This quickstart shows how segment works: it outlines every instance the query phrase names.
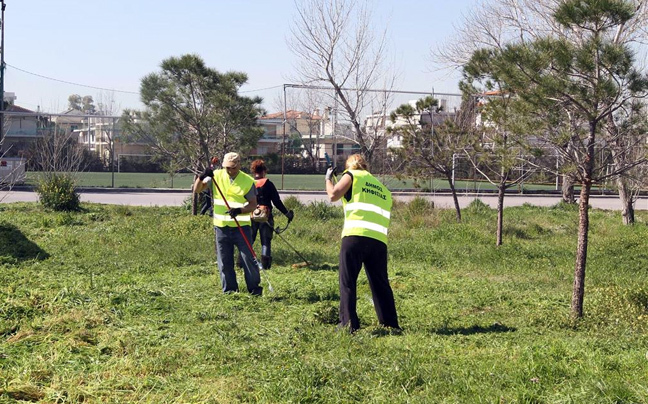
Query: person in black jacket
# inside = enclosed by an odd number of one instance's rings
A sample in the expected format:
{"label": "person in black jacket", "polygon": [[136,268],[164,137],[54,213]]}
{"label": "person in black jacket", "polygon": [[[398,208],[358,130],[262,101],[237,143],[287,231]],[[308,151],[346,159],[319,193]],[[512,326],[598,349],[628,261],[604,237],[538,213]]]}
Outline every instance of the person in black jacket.
{"label": "person in black jacket", "polygon": [[271,250],[271,243],[273,236],[274,223],[272,211],[273,205],[286,216],[288,220],[292,220],[294,216],[294,212],[285,207],[274,184],[266,177],[267,172],[267,168],[263,160],[256,160],[251,163],[250,171],[255,180],[257,195],[257,204],[259,208],[268,210],[268,218],[267,222],[262,222],[252,221],[252,244],[259,233],[262,247],[261,258],[263,269],[270,269],[272,261]]}
{"label": "person in black jacket", "polygon": [[[208,214],[211,218],[213,215],[213,210],[212,201],[213,197],[211,187],[206,187],[200,194],[203,200],[202,206],[201,208],[200,215],[204,215]],[[215,156],[211,158],[209,168],[213,170],[216,169],[218,160]]]}

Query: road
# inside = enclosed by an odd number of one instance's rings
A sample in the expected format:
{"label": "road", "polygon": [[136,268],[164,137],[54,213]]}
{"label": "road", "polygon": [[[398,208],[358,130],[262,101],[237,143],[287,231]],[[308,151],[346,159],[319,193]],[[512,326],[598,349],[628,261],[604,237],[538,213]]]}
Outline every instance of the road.
{"label": "road", "polygon": [[[142,206],[181,206],[190,195],[189,191],[150,190],[139,190],[109,189],[105,190],[81,191],[80,196],[82,202],[123,205]],[[505,207],[518,206],[527,203],[537,206],[552,206],[559,202],[560,195],[529,195],[507,194],[504,203]],[[395,192],[393,195],[394,199],[406,202],[420,195],[431,201],[439,208],[453,208],[452,196],[448,194],[440,194]],[[10,191],[0,191],[0,203],[29,202],[39,201],[37,194],[32,191],[22,190],[14,190]],[[609,210],[621,210],[621,205],[618,197],[609,195],[593,195],[590,200],[590,205],[595,208]],[[316,201],[329,201],[324,192],[302,191],[279,191],[283,198],[293,195],[306,204]],[[458,199],[462,209],[475,199],[480,199],[492,208],[497,208],[497,197],[493,194],[461,194]],[[644,196],[637,201],[635,206],[635,210],[648,210],[648,197]]]}

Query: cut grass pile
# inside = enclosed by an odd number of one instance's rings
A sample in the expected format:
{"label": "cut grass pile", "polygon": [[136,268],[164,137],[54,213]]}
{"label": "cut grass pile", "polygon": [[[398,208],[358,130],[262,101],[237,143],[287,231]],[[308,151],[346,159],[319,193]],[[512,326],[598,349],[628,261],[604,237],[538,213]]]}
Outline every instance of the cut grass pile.
{"label": "cut grass pile", "polygon": [[404,334],[394,335],[378,327],[365,275],[360,276],[358,309],[363,328],[353,336],[335,332],[339,295],[337,287],[337,262],[343,218],[341,207],[318,202],[304,207],[293,197],[285,202],[297,215],[283,236],[314,265],[294,270],[290,265],[302,261],[278,238],[273,239],[274,265],[266,274],[275,290],[259,298],[243,293],[224,295],[219,287],[210,219],[178,208],[108,206],[89,204],[79,214],[43,212],[37,203],[0,205],[0,402],[36,402],[211,403],[215,402],[308,403],[429,403],[510,402],[537,403],[648,403],[647,359],[648,301],[648,214],[639,211],[637,226],[622,226],[619,212],[592,211],[584,319],[576,322],[569,319],[578,212],[570,206],[543,208],[528,206],[505,209],[504,246],[494,247],[495,211],[477,202],[464,211],[464,223],[455,224],[453,211],[432,209],[422,200],[395,204],[390,239],[390,276]]}

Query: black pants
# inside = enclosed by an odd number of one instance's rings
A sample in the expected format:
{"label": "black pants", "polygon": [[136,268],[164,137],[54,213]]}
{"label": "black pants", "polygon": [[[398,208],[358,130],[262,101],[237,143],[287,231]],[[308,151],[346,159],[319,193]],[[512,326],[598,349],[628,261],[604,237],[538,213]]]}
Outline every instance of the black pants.
{"label": "black pants", "polygon": [[202,207],[201,208],[200,215],[210,214],[208,215],[213,217],[212,197],[211,193],[208,188],[207,190],[202,191],[200,195],[203,199]]}
{"label": "black pants", "polygon": [[340,255],[339,279],[340,295],[340,322],[342,326],[350,326],[352,331],[359,329],[360,325],[356,310],[357,296],[357,280],[363,263],[373,297],[374,307],[380,324],[391,327],[399,328],[393,293],[389,283],[387,271],[387,247],[385,243],[372,238],[361,236],[347,236],[342,239]]}
{"label": "black pants", "polygon": [[263,223],[252,221],[252,241],[253,245],[259,233],[262,248],[261,251],[261,255],[271,257],[272,255],[272,243],[274,223],[273,217],[274,216],[270,215],[268,222]]}

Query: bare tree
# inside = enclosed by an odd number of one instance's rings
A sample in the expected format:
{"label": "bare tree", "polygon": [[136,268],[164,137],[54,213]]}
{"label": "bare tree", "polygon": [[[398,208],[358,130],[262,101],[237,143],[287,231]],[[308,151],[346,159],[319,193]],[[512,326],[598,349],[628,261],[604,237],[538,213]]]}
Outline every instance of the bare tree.
{"label": "bare tree", "polygon": [[117,129],[117,117],[120,112],[120,105],[115,100],[114,93],[103,93],[99,95],[96,113],[97,117],[93,118],[95,122],[95,129],[98,133],[98,140],[102,145],[106,144],[101,156],[104,166],[108,166],[114,173],[115,149],[114,151]]}
{"label": "bare tree", "polygon": [[[482,0],[469,10],[460,23],[456,25],[452,41],[445,41],[430,50],[434,68],[439,69],[447,68],[460,69],[470,60],[473,53],[478,49],[489,48],[501,49],[511,42],[522,44],[548,37],[561,38],[567,34],[563,28],[552,16],[564,0]],[[618,44],[648,44],[648,0],[630,0],[635,10],[634,18],[610,33],[614,42]]]}
{"label": "bare tree", "polygon": [[59,173],[65,173],[75,177],[83,168],[84,160],[84,148],[79,145],[77,138],[77,134],[70,130],[69,125],[63,124],[55,124],[46,131],[41,139],[36,144],[35,163],[41,172],[41,176],[46,180],[50,179]]}
{"label": "bare tree", "polygon": [[628,166],[632,167],[619,175],[616,179],[617,188],[622,206],[622,217],[624,224],[635,224],[634,206],[636,201],[648,168],[646,164],[648,156],[648,146],[646,142],[646,133],[648,133],[648,121],[646,113],[646,106],[640,102],[633,102],[626,108],[621,108],[614,114],[608,115],[604,123],[606,138],[610,148],[613,168]]}
{"label": "bare tree", "polygon": [[[2,177],[0,180],[0,190],[6,191],[10,191],[19,179],[19,173],[23,168],[13,165],[15,166],[3,168]],[[6,136],[12,123],[11,120],[10,115],[3,111],[1,112],[5,118],[1,121],[3,126],[0,129],[2,133],[0,137],[0,159],[4,159],[10,150],[11,146],[5,149],[4,145],[5,145]],[[0,198],[0,202],[8,196],[8,193],[4,193]]]}
{"label": "bare tree", "polygon": [[54,124],[35,145],[34,163],[40,170],[36,191],[39,195],[40,202],[46,207],[56,210],[78,210],[80,206],[80,200],[76,189],[77,175],[84,167],[86,150],[78,143],[77,136],[68,125]]}
{"label": "bare tree", "polygon": [[387,29],[375,31],[370,9],[364,1],[348,0],[297,0],[296,5],[296,15],[288,44],[298,61],[296,68],[299,81],[305,85],[321,86],[325,85],[332,86],[334,91],[334,104],[340,102],[346,117],[353,127],[355,138],[351,140],[360,146],[360,151],[371,163],[374,152],[380,147],[382,139],[367,133],[363,126],[361,116],[370,105],[376,93],[369,90],[378,86],[392,89],[396,76],[389,73],[386,61]]}

